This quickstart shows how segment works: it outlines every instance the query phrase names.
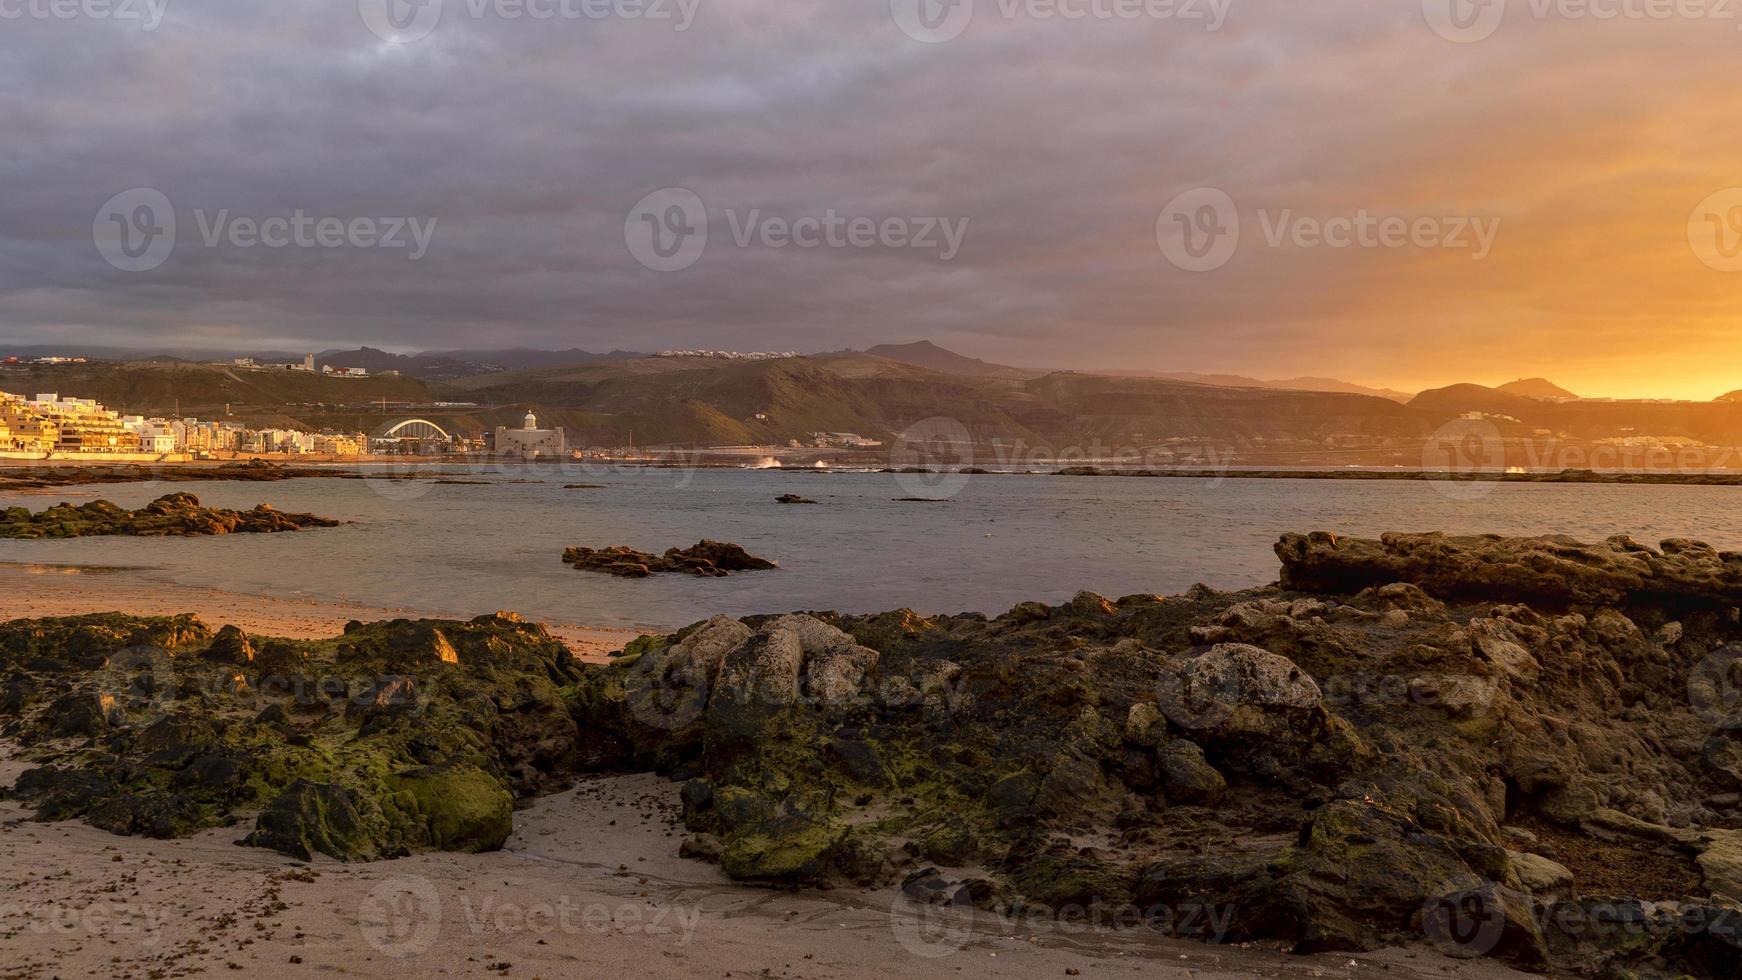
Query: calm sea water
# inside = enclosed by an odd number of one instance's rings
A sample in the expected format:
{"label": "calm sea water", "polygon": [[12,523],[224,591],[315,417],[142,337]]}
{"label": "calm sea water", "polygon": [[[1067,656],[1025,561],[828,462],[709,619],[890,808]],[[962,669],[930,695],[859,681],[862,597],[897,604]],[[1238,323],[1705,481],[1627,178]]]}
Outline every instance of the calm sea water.
{"label": "calm sea water", "polygon": [[[929,489],[889,474],[631,470],[607,472],[512,466],[453,476],[490,481],[484,486],[344,480],[299,480],[280,483],[142,483],[63,491],[74,503],[100,496],[133,508],[174,489],[197,493],[206,503],[243,509],[260,502],[357,522],[350,527],[301,533],[193,539],[89,539],[0,543],[0,561],[143,567],[162,580],[256,594],[307,596],[465,616],[503,608],[570,623],[676,627],[710,615],[826,609],[866,613],[906,606],[922,612],[1001,611],[1022,600],[1063,601],[1084,588],[1115,597],[1139,592],[1177,593],[1197,582],[1233,589],[1275,581],[1278,566],[1270,547],[1283,532],[1321,529],[1355,535],[1414,530],[1573,535],[1591,539],[1627,532],[1648,543],[1683,535],[1742,550],[1742,490],[1726,488],[1527,485],[1441,486],[1410,482],[1140,479],[977,476],[945,503],[897,502]],[[564,547],[624,544],[653,552],[705,538],[732,540],[781,564],[781,570],[712,580],[668,576],[631,582],[573,570],[559,561]],[[0,506],[48,507],[56,497],[0,495]],[[819,506],[778,505],[782,492],[818,499]],[[599,482],[603,489],[565,490],[568,482]]]}

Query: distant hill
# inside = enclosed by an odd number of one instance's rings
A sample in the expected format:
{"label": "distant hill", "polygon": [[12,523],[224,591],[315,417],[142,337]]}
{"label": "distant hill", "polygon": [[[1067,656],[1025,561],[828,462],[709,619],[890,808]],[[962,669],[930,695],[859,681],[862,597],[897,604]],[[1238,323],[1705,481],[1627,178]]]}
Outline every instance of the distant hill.
{"label": "distant hill", "polygon": [[1542,377],[1518,380],[1499,386],[1495,390],[1505,393],[1546,400],[1563,401],[1579,400],[1579,396],[1543,378]]}
{"label": "distant hill", "polygon": [[868,349],[864,353],[945,373],[984,377],[1026,378],[1040,376],[1043,372],[1026,370],[992,363],[952,352],[927,340],[906,344],[883,344]]}
{"label": "distant hill", "polygon": [[318,366],[357,367],[376,373],[394,369],[406,375],[429,380],[450,380],[475,375],[521,370],[641,358],[647,355],[618,351],[607,354],[598,354],[578,349],[555,351],[527,349],[479,350],[459,350],[401,355],[365,347],[354,350],[320,352],[316,357]]}
{"label": "distant hill", "polygon": [[1072,450],[1077,453],[1155,451],[1159,462],[1188,457],[1214,458],[1245,447],[1264,452],[1322,453],[1326,447],[1355,443],[1398,447],[1419,457],[1418,442],[1433,430],[1428,418],[1390,400],[1350,394],[1215,387],[1144,378],[1114,378],[1074,373],[1015,378],[991,374],[948,373],[867,353],[846,353],[760,362],[647,360],[596,364],[468,378],[436,386],[438,396],[512,411],[532,407],[545,419],[567,426],[583,445],[664,444],[780,444],[822,431],[852,432],[889,442],[918,421],[940,417],[956,420],[982,444]]}
{"label": "distant hill", "polygon": [[[576,349],[550,351],[524,348],[436,351],[400,355],[366,346],[354,349],[330,349],[315,353],[317,366],[364,368],[374,374],[394,369],[407,376],[433,380],[443,380],[497,372],[641,358],[649,355],[621,350],[603,354]],[[299,362],[310,352],[291,350],[111,347],[70,344],[0,347],[0,355],[31,357],[56,355],[89,357],[94,360],[136,363],[171,360],[193,363],[227,363],[239,357],[250,357],[261,363]]]}
{"label": "distant hill", "polygon": [[245,370],[198,363],[152,362],[95,362],[81,365],[35,366],[0,371],[0,390],[23,395],[52,392],[68,396],[90,398],[125,414],[197,416],[208,419],[224,419],[226,406],[234,416],[291,415],[316,407],[356,406],[363,410],[384,398],[392,402],[427,402],[429,392],[422,381],[406,377],[392,378],[341,379],[308,372]]}
{"label": "distant hill", "polygon": [[1407,403],[1410,407],[1438,412],[1457,413],[1477,411],[1521,417],[1521,414],[1544,409],[1543,400],[1473,383],[1463,383],[1421,392]]}
{"label": "distant hill", "polygon": [[650,356],[644,353],[615,350],[608,353],[596,353],[577,348],[562,350],[547,350],[528,348],[477,349],[425,352],[416,356],[427,358],[446,358],[481,366],[498,371],[524,370],[559,367],[580,364],[640,359]]}
{"label": "distant hill", "polygon": [[1240,375],[1188,373],[1186,372],[1145,374],[1141,376],[1227,387],[1326,392],[1370,395],[1400,402],[1408,402],[1413,396],[1409,393],[1391,389],[1370,387],[1330,378],[1312,377],[1299,377],[1286,379],[1264,380]]}
{"label": "distant hill", "polygon": [[[292,371],[250,371],[211,363],[120,362],[0,368],[0,389],[28,395],[46,391],[92,398],[130,414],[230,417],[261,423],[370,429],[407,409],[466,435],[517,422],[530,407],[548,424],[566,426],[577,447],[809,444],[815,432],[852,432],[893,445],[915,422],[942,417],[958,421],[981,448],[981,463],[1044,467],[1050,460],[1121,457],[1154,465],[1421,466],[1436,433],[1462,416],[1484,412],[1509,442],[1508,465],[1571,467],[1626,463],[1615,447],[1742,446],[1742,391],[1716,403],[1549,400],[1469,383],[1425,391],[1406,402],[1364,394],[1204,382],[1062,371],[1038,376],[950,372],[867,353],[851,352],[758,362],[595,355],[594,361],[434,380],[406,376],[345,379]],[[405,356],[364,349],[354,352],[379,370]]]}

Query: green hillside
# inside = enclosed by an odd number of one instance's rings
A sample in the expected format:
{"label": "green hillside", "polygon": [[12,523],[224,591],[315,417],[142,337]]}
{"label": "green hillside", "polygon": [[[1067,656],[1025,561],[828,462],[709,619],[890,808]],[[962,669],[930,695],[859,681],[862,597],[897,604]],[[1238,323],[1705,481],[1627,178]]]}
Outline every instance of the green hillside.
{"label": "green hillside", "polygon": [[86,364],[39,366],[0,370],[0,390],[27,397],[50,392],[95,400],[120,413],[165,416],[175,413],[211,419],[223,418],[226,408],[237,418],[272,415],[298,416],[323,406],[332,411],[362,410],[386,397],[391,402],[425,402],[430,396],[424,382],[408,378],[341,379],[305,372],[247,370],[203,364],[142,362],[136,363],[93,362]]}

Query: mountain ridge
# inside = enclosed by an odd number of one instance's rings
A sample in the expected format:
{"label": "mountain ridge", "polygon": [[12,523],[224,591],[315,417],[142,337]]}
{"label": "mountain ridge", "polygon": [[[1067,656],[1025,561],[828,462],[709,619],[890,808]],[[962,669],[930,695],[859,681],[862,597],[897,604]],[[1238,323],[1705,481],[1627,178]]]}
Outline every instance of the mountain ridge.
{"label": "mountain ridge", "polygon": [[1582,400],[1579,396],[1541,377],[1516,380],[1496,387],[1496,391],[1546,400],[1566,400],[1571,401]]}

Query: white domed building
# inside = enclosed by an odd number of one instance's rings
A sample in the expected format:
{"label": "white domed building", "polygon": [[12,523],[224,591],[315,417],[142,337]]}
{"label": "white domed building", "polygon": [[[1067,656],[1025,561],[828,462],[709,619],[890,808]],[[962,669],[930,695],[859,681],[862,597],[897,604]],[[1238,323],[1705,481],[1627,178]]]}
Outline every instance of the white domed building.
{"label": "white domed building", "polygon": [[518,429],[499,426],[494,430],[493,448],[496,453],[529,457],[561,457],[567,453],[566,432],[562,427],[540,429],[536,414],[529,409],[523,420],[523,427]]}

